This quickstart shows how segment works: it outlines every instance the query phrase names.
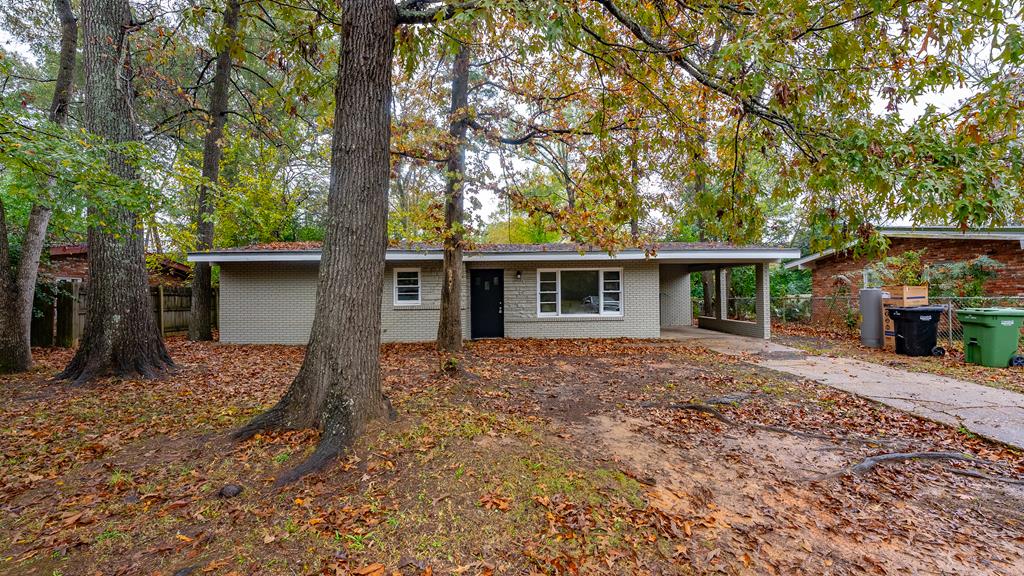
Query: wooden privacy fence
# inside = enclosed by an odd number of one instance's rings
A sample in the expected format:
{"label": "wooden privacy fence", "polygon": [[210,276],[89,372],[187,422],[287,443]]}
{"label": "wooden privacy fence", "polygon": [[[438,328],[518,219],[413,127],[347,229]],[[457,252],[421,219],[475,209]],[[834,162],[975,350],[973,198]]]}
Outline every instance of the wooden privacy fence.
{"label": "wooden privacy fence", "polygon": [[[37,298],[31,330],[31,342],[33,346],[74,347],[81,337],[84,328],[88,299],[87,290],[81,282],[71,281],[59,281],[56,285],[52,299]],[[188,331],[191,305],[191,287],[163,286],[150,286],[150,294],[157,323],[164,335]],[[215,288],[213,294],[212,310],[214,326],[217,327],[219,291]]]}

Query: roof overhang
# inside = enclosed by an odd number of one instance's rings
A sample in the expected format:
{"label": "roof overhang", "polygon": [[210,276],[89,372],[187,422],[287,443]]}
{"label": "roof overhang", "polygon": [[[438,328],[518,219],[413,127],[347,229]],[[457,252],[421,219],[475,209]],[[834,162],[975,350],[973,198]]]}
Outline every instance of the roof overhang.
{"label": "roof overhang", "polygon": [[1024,230],[1015,228],[1007,229],[983,229],[967,230],[935,228],[920,228],[916,229],[904,228],[880,228],[880,234],[890,238],[944,239],[951,240],[996,240],[1024,242]]}
{"label": "roof overhang", "polygon": [[[541,251],[527,252],[466,252],[463,258],[464,262],[541,262],[576,261],[593,262],[651,260],[670,263],[686,263],[691,262],[733,264],[746,264],[775,262],[798,257],[801,253],[796,249],[760,248],[734,248],[660,251],[650,255],[641,250],[626,250],[613,254],[605,252]],[[230,251],[190,253],[187,258],[191,262],[205,262],[214,264],[256,262],[266,262],[319,263],[322,253],[318,250],[291,251],[255,250],[251,251]],[[385,258],[387,262],[443,261],[443,252],[439,250],[388,250]]]}
{"label": "roof overhang", "polygon": [[[795,269],[793,268],[801,269],[805,268],[807,264],[811,263],[817,260],[836,253],[836,249],[827,249],[827,250],[813,254],[794,260],[787,262],[783,265],[783,269]],[[847,248],[852,247],[852,244],[845,247]]]}
{"label": "roof overhang", "polygon": [[[1024,249],[1024,231],[1017,229],[1008,229],[1004,230],[994,229],[960,231],[956,229],[928,228],[911,229],[907,228],[880,228],[878,233],[888,238],[939,239],[945,240],[1012,241],[1018,242],[1021,249]],[[816,261],[834,254],[838,251],[832,248],[791,261],[784,264],[784,269],[803,268]],[[856,243],[849,243],[840,250],[845,250],[853,247]]]}

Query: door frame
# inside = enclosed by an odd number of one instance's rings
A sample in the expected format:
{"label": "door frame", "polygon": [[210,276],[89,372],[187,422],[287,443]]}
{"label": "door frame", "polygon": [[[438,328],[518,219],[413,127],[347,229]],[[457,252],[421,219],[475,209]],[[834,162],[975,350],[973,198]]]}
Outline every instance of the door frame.
{"label": "door frame", "polygon": [[[500,268],[471,268],[469,271],[469,291],[470,335],[470,339],[504,338],[505,333],[504,318],[504,289],[505,280],[504,269]],[[473,314],[474,302],[474,275],[488,273],[498,275],[501,279],[500,287],[501,291],[497,313],[499,325],[499,334],[495,335],[482,336],[478,336],[474,328],[474,323],[475,315]]]}

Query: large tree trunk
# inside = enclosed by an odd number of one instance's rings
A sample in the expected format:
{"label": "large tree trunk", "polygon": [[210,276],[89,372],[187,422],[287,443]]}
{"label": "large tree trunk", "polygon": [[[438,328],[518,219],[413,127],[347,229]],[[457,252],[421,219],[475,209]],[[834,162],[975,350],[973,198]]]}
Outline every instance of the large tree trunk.
{"label": "large tree trunk", "polygon": [[[218,181],[223,148],[222,139],[228,108],[228,86],[232,69],[231,52],[238,34],[240,5],[239,0],[227,0],[223,19],[223,43],[218,52],[209,105],[209,122],[204,142],[202,174],[203,180],[198,189],[197,225],[198,236],[197,249],[208,250],[213,246],[214,232],[212,193],[206,182],[216,185]],[[212,341],[212,292],[210,263],[198,262],[193,270],[189,339],[195,341]]]}
{"label": "large tree trunk", "polygon": [[468,120],[468,94],[470,51],[467,45],[462,45],[454,60],[453,71],[449,134],[452,140],[452,148],[447,165],[445,201],[445,230],[443,264],[443,279],[437,341],[439,348],[447,352],[459,352],[462,348],[461,295],[463,275],[464,204],[465,159]]}
{"label": "large tree trunk", "polygon": [[[172,364],[157,326],[150,296],[145,262],[143,229],[138,214],[118,206],[102,207],[90,202],[89,210],[91,222],[102,217],[106,226],[91,225],[88,232],[89,259],[88,306],[83,337],[75,356],[59,377],[81,383],[105,374],[155,376]],[[133,25],[129,0],[82,0],[84,91],[84,125],[91,132],[114,144],[129,142],[138,138],[133,115],[133,87],[128,34]],[[127,158],[115,150],[107,154],[110,171],[125,180],[137,180],[138,174]]]}
{"label": "large tree trunk", "polygon": [[[30,337],[34,295],[41,255],[52,210],[48,205],[53,193],[33,205],[22,244],[21,256],[16,273],[12,278],[7,231],[5,225],[0,225],[0,264],[3,268],[0,272],[0,373],[26,371],[32,364]],[[55,0],[55,8],[61,23],[61,37],[58,72],[49,114],[50,121],[62,126],[66,122],[73,84],[78,32],[78,24],[71,8],[70,0]],[[4,208],[0,199],[0,220],[4,215]],[[51,178],[48,184],[50,190],[57,184]]]}
{"label": "large tree trunk", "polygon": [[335,94],[335,114],[332,144],[327,226],[319,273],[316,305],[310,341],[302,367],[285,395],[273,408],[255,418],[234,435],[243,440],[266,428],[318,428],[323,432],[316,450],[306,461],[278,478],[278,483],[290,482],[326,465],[357,437],[369,422],[388,413],[390,405],[381,390],[379,356],[381,296],[384,279],[389,169],[391,71],[397,10],[392,0],[353,0],[346,2],[341,18],[340,57]]}

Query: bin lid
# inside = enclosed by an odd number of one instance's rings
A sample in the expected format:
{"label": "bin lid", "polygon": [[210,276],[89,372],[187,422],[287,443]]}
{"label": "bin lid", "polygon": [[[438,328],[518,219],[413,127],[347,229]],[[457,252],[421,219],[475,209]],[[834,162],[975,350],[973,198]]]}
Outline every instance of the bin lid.
{"label": "bin lid", "polygon": [[947,307],[943,305],[923,305],[925,306],[902,307],[895,307],[891,306],[887,308],[890,310],[895,310],[903,312],[917,312],[921,313],[940,312],[946,312]]}
{"label": "bin lid", "polygon": [[971,314],[979,316],[1024,316],[1024,309],[990,307],[988,308],[964,308],[957,311],[958,314]]}

